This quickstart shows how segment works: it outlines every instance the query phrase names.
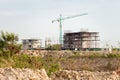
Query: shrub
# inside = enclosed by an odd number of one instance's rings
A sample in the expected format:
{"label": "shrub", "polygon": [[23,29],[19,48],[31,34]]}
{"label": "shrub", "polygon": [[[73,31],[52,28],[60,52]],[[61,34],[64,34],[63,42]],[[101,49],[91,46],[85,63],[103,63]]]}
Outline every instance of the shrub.
{"label": "shrub", "polygon": [[60,68],[58,64],[51,64],[49,69],[48,72],[48,76],[52,75],[50,74],[52,73],[59,70]]}
{"label": "shrub", "polygon": [[37,57],[33,56],[31,57],[28,55],[24,54],[22,55],[17,55],[13,56],[14,64],[12,65],[13,67],[22,68],[30,68],[37,69],[35,68],[40,69],[42,66],[41,58],[39,56]]}
{"label": "shrub", "polygon": [[0,51],[3,53],[0,53],[0,56],[4,56],[8,57],[12,56],[16,53],[18,53],[21,49],[21,45],[17,44],[18,38],[19,37],[15,34],[13,33],[3,32],[2,30],[0,37]]}
{"label": "shrub", "polygon": [[116,54],[110,53],[112,54],[107,54],[107,57],[111,58],[115,58],[120,57],[120,54]]}

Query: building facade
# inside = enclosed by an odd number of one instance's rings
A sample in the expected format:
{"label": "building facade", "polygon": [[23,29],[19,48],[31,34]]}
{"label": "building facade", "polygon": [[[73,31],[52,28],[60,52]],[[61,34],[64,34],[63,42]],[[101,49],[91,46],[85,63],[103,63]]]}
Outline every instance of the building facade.
{"label": "building facade", "polygon": [[63,43],[64,49],[68,49],[73,50],[75,49],[80,50],[86,49],[99,48],[99,33],[97,32],[72,32],[68,33],[64,33],[64,41],[63,39],[64,45]]}
{"label": "building facade", "polygon": [[39,39],[23,39],[22,42],[22,49],[25,50],[31,50],[40,49],[42,44],[41,45],[41,40]]}

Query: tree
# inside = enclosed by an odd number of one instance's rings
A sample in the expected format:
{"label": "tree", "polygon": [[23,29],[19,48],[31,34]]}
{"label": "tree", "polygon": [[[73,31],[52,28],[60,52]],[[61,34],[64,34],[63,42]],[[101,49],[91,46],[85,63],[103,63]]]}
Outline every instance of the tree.
{"label": "tree", "polygon": [[0,49],[2,52],[4,56],[5,52],[7,54],[8,52],[10,57],[11,56],[16,53],[20,51],[21,46],[18,44],[17,45],[18,40],[18,36],[17,35],[13,33],[5,32],[1,31],[0,40]]}
{"label": "tree", "polygon": [[60,44],[54,44],[53,46],[52,44],[52,49],[55,50],[60,50]]}
{"label": "tree", "polygon": [[49,43],[46,49],[47,50],[60,50],[60,44],[55,44],[51,45]]}

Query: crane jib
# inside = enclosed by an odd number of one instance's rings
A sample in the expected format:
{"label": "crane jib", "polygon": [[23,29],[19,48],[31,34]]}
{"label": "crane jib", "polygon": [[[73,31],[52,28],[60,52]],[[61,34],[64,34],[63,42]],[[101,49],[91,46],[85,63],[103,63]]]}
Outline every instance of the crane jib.
{"label": "crane jib", "polygon": [[62,41],[63,43],[62,38],[62,20],[64,20],[77,17],[81,16],[88,15],[88,13],[85,13],[81,14],[68,17],[62,18],[62,15],[59,16],[61,17],[55,20],[52,20],[52,23],[56,21],[59,22],[60,26],[59,24],[60,29],[59,42],[61,46],[59,47],[62,48]]}

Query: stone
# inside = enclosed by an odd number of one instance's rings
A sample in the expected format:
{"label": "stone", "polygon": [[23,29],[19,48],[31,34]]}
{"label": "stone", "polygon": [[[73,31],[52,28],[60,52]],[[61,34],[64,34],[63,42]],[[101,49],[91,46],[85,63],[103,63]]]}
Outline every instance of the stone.
{"label": "stone", "polygon": [[50,79],[47,75],[45,69],[36,70],[25,68],[27,69],[23,69],[15,68],[17,69],[13,68],[0,68],[0,80],[50,80]]}
{"label": "stone", "polygon": [[78,71],[66,70],[62,70],[57,72],[56,72],[51,75],[50,78],[53,80],[120,80],[120,77],[115,71],[111,72],[97,72],[83,71]]}

